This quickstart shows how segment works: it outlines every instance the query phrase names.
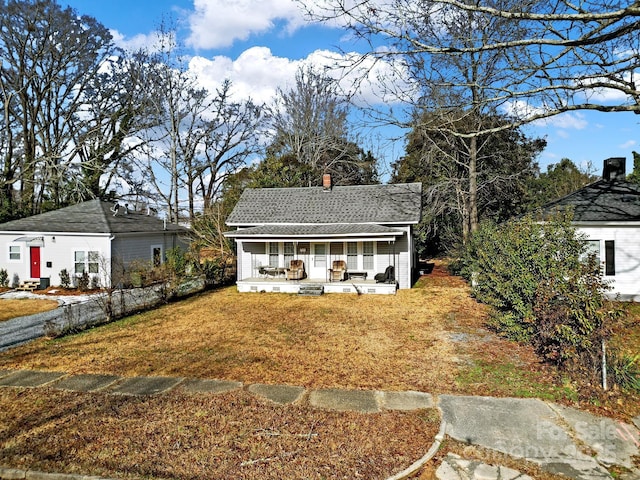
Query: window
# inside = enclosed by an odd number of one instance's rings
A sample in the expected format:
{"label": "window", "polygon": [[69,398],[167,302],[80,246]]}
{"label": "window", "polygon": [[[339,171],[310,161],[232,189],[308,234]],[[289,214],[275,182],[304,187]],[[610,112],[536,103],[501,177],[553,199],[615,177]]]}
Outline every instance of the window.
{"label": "window", "polygon": [[284,245],[284,265],[286,268],[290,267],[290,263],[294,258],[294,253],[295,251],[293,242],[285,242]]}
{"label": "window", "polygon": [[363,242],[363,270],[374,270],[374,255],[373,242]]}
{"label": "window", "polygon": [[269,266],[272,267],[278,267],[278,243],[272,242],[270,243],[269,244]]}
{"label": "window", "polygon": [[347,270],[358,270],[358,251],[356,242],[347,242]]}
{"label": "window", "polygon": [[88,273],[98,273],[99,271],[99,253],[96,251],[89,251],[88,254],[88,261],[87,265],[88,269]]}
{"label": "window", "polygon": [[95,251],[74,251],[74,273],[81,274],[85,272],[90,273],[99,273],[99,258],[100,260],[99,252]]}
{"label": "window", "polygon": [[12,261],[21,261],[21,247],[18,245],[10,245],[9,248],[9,260]]}
{"label": "window", "polygon": [[154,267],[158,267],[162,265],[163,263],[163,249],[161,245],[151,246],[152,254],[152,262]]}
{"label": "window", "polygon": [[611,276],[615,275],[615,245],[613,240],[606,240],[605,243],[605,275]]}
{"label": "window", "polygon": [[586,240],[586,246],[585,251],[580,261],[586,262],[588,257],[592,254],[595,258],[595,263],[598,271],[600,271],[601,267],[600,244],[600,240]]}

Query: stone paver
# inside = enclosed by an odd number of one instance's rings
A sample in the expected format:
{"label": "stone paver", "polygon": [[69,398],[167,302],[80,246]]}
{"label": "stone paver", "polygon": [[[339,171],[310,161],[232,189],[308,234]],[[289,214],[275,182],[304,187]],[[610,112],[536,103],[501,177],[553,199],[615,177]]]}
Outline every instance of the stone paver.
{"label": "stone paver", "polygon": [[406,391],[402,392],[378,392],[378,396],[380,407],[389,410],[412,410],[429,408],[433,408],[434,404],[432,395],[427,393],[412,391]]}
{"label": "stone paver", "polygon": [[25,387],[40,387],[52,382],[66,375],[65,373],[58,372],[32,371],[22,370],[11,373],[7,376],[0,379],[0,386]]}
{"label": "stone paver", "polygon": [[436,478],[440,480],[467,480],[471,479],[476,480],[533,480],[530,476],[523,474],[519,471],[498,465],[490,465],[477,461],[466,460],[455,454],[449,453],[444,459],[436,471]]}
{"label": "stone paver", "polygon": [[243,384],[241,382],[220,380],[200,379],[188,379],[180,384],[180,387],[186,391],[192,393],[212,393],[214,394],[227,392],[242,388]]}
{"label": "stone paver", "polygon": [[640,415],[638,416],[633,418],[632,421],[637,428],[640,429]]}
{"label": "stone paver", "polygon": [[534,399],[493,398],[489,397],[461,397],[444,395],[439,397],[439,405],[443,413],[443,420],[446,424],[446,432],[454,439],[492,449],[515,457],[533,461],[552,473],[560,474],[579,480],[595,480],[611,478],[606,469],[593,458],[583,453],[571,437],[560,425],[561,419],[555,411],[542,401]]}
{"label": "stone paver", "polygon": [[60,379],[51,386],[57,389],[81,392],[91,392],[104,389],[112,385],[122,377],[111,375],[80,374],[78,375],[73,375]]}
{"label": "stone paver", "polygon": [[376,398],[376,393],[372,391],[351,390],[330,389],[312,391],[309,396],[309,404],[314,407],[342,411],[357,411],[365,413],[372,413],[380,411]]}
{"label": "stone paver", "polygon": [[159,394],[170,390],[174,388],[182,382],[184,378],[166,377],[131,377],[117,384],[109,390],[112,393],[127,395],[144,396]]}
{"label": "stone paver", "polygon": [[[552,405],[554,409],[572,429],[577,438],[596,451],[596,457],[599,462],[605,465],[620,465],[630,469],[634,469],[634,463],[632,457],[640,455],[640,433],[634,426],[607,418],[594,416],[590,413],[559,405]],[[637,470],[638,478],[640,478],[640,470]]]}
{"label": "stone paver", "polygon": [[281,385],[252,384],[247,388],[249,392],[277,403],[282,404],[290,404],[299,401],[305,392],[305,388],[301,387]]}

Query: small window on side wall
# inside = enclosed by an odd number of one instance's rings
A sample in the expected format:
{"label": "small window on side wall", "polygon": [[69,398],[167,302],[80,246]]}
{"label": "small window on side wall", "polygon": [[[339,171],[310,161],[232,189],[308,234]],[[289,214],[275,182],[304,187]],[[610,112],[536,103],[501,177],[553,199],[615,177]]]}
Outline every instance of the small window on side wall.
{"label": "small window on side wall", "polygon": [[605,275],[610,276],[615,276],[615,242],[612,240],[606,240],[605,243]]}
{"label": "small window on side wall", "polygon": [[154,267],[158,267],[163,264],[163,250],[162,246],[152,246],[152,259],[153,265]]}
{"label": "small window on side wall", "polygon": [[9,246],[9,260],[12,261],[20,261],[21,259],[21,247],[18,245],[13,245]]}

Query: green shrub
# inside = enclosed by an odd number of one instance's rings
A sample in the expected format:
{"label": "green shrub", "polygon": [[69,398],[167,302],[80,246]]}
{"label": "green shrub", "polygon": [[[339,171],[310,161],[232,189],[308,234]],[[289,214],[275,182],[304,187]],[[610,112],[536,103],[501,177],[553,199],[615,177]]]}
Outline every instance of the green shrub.
{"label": "green shrub", "polygon": [[9,283],[9,277],[8,273],[6,269],[0,269],[0,287],[8,287]]}
{"label": "green shrub", "polygon": [[70,276],[68,271],[67,269],[63,269],[59,272],[60,280],[60,284],[63,288],[67,289],[70,288],[71,282]]}
{"label": "green shrub", "polygon": [[18,274],[16,273],[12,276],[11,288],[18,288],[20,285],[20,279]]}
{"label": "green shrub", "polygon": [[600,370],[602,344],[610,337],[613,323],[623,315],[623,311],[605,298],[609,287],[602,277],[601,269],[593,255],[588,255],[586,239],[571,224],[571,215],[558,214],[541,222],[529,216],[500,225],[483,224],[473,236],[462,256],[459,267],[461,274],[472,282],[472,291],[478,300],[493,307],[490,323],[500,333],[515,340],[530,342],[543,359],[580,374],[588,373],[591,378]]}
{"label": "green shrub", "polygon": [[77,286],[79,291],[84,292],[89,290],[90,280],[88,273],[86,271],[82,273],[82,274],[77,280]]}
{"label": "green shrub", "polygon": [[609,361],[611,374],[615,383],[619,385],[624,389],[634,391],[640,394],[640,354],[633,356],[626,354],[622,354],[618,352],[615,352],[609,356]]}

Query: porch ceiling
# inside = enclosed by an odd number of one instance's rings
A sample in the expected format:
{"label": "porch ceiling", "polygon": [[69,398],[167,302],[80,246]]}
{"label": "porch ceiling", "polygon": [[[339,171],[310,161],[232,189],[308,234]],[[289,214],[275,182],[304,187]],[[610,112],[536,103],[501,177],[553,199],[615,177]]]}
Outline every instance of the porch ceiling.
{"label": "porch ceiling", "polygon": [[286,239],[311,240],[311,239],[354,238],[368,237],[392,240],[396,237],[402,236],[405,232],[401,230],[375,224],[293,224],[289,225],[263,225],[240,229],[235,231],[227,232],[224,235],[230,238],[271,240],[275,238]]}

